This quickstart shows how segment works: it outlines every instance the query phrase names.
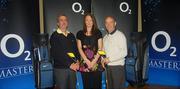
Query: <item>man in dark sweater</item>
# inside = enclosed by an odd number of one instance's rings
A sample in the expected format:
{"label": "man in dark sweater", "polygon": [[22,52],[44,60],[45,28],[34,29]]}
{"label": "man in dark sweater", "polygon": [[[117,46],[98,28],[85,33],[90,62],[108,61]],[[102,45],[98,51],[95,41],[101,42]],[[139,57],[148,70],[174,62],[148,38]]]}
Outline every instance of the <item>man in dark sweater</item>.
{"label": "man in dark sweater", "polygon": [[51,47],[50,52],[51,50],[51,55],[54,61],[54,68],[55,82],[57,87],[61,89],[75,89],[76,87],[76,73],[75,73],[79,68],[79,64],[74,61],[69,57],[68,57],[67,53],[70,52],[74,53],[77,57],[78,53],[78,52],[76,44],[76,39],[74,35],[71,32],[67,31],[68,23],[68,19],[66,15],[59,15],[57,19],[57,23],[58,29],[51,35],[50,42]]}

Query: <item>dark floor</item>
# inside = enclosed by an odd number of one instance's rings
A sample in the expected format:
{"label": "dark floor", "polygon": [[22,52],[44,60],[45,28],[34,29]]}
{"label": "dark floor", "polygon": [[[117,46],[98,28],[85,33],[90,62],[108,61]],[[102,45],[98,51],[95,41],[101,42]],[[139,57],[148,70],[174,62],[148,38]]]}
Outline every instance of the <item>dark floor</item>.
{"label": "dark floor", "polygon": [[146,85],[143,87],[137,87],[139,88],[135,87],[129,86],[128,87],[127,89],[180,89],[180,87],[175,87],[167,86],[153,85]]}
{"label": "dark floor", "polygon": [[[177,87],[167,86],[153,85],[146,85],[142,87],[137,87],[127,86],[129,87],[125,89],[180,89],[180,87]],[[57,89],[59,88],[55,88],[53,89]]]}

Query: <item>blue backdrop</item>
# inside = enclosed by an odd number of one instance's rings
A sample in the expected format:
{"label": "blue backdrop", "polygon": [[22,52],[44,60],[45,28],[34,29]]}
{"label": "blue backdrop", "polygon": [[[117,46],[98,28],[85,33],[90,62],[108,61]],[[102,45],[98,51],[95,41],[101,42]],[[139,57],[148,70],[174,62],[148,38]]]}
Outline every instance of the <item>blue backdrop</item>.
{"label": "blue backdrop", "polygon": [[180,86],[180,56],[180,42],[178,38],[180,38],[180,22],[179,24],[180,16],[180,11],[175,9],[180,8],[178,4],[178,0],[171,0],[173,1],[165,0],[143,0],[143,4],[142,2],[143,8],[143,31],[144,31],[149,34],[148,35],[148,40],[150,45],[149,54],[150,59],[149,64],[149,81],[147,81],[151,84],[157,84],[175,86]]}
{"label": "blue backdrop", "polygon": [[34,80],[32,63],[31,56],[31,46],[32,42],[31,41],[31,37],[33,32],[38,32],[39,28],[38,18],[38,14],[35,14],[35,13],[39,4],[34,1],[36,0],[0,0],[0,50],[0,89],[33,89],[34,87]]}

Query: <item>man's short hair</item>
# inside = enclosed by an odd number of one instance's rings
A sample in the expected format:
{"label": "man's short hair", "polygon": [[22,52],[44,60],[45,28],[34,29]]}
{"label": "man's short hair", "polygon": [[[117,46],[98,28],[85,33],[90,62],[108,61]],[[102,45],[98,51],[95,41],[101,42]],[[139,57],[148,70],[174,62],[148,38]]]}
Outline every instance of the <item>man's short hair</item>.
{"label": "man's short hair", "polygon": [[59,17],[64,16],[65,16],[68,20],[67,15],[63,14],[58,14],[57,18],[56,19],[58,23],[59,21]]}
{"label": "man's short hair", "polygon": [[116,23],[116,20],[114,16],[107,16],[106,15],[105,20],[108,18],[110,18],[113,19]]}

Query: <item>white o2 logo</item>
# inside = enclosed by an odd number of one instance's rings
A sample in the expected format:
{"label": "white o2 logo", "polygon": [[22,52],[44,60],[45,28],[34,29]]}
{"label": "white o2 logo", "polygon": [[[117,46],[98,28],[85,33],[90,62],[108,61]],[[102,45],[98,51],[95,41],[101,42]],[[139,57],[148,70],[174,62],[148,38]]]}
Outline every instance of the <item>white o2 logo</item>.
{"label": "white o2 logo", "polygon": [[[84,10],[82,9],[82,5],[78,2],[76,2],[72,4],[72,10],[76,13],[80,13],[80,11],[83,16],[84,14]],[[78,7],[78,9],[75,9],[75,7]]]}
{"label": "white o2 logo", "polygon": [[[25,60],[25,61],[30,60],[31,60],[30,55],[30,51],[24,51],[25,46],[24,43],[23,39],[18,35],[14,34],[7,34],[9,35],[5,35],[2,39],[0,45],[2,46],[0,47],[3,54],[8,57],[10,58],[14,58],[19,57],[23,52],[28,55],[26,57]],[[19,44],[19,48],[17,52],[16,53],[12,53],[8,52],[6,45],[8,40],[10,39],[16,39],[17,40]]]}
{"label": "white o2 logo", "polygon": [[[157,31],[157,32],[153,34],[151,41],[151,44],[154,50],[156,50],[158,52],[163,52],[168,50],[169,48],[169,47],[171,48],[170,49],[174,50],[170,53],[170,56],[174,57],[178,56],[176,54],[176,47],[171,47],[170,47],[171,46],[171,38],[169,34],[167,32],[163,31]],[[161,35],[165,37],[166,41],[165,46],[163,48],[159,48],[157,47],[155,41],[156,43],[156,37],[158,36]]]}
{"label": "white o2 logo", "polygon": [[[128,14],[132,14],[131,11],[131,10],[128,3],[127,2],[124,2],[120,3],[119,7],[120,11],[124,13],[128,12]],[[123,5],[125,8],[123,10]]]}

